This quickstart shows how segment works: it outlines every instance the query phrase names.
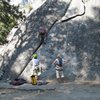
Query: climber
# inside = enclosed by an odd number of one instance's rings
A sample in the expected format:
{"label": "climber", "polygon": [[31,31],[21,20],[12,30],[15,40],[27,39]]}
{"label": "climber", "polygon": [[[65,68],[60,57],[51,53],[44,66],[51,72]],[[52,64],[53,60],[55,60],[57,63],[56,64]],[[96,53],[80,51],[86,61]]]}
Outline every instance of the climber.
{"label": "climber", "polygon": [[47,31],[45,28],[46,27],[40,27],[39,32],[39,36],[41,39],[41,43],[42,43],[46,44],[47,40],[47,34],[48,36]]}
{"label": "climber", "polygon": [[39,65],[41,65],[40,62],[38,55],[35,53],[35,55],[34,53],[32,57],[34,58],[32,58],[33,66],[33,74],[39,76],[42,72],[42,67]]}
{"label": "climber", "polygon": [[40,73],[41,75],[42,69],[39,65],[40,65],[40,60],[38,59],[38,55],[36,54],[37,53],[33,54],[32,58],[33,56],[32,62],[33,60],[33,74],[31,76],[31,81],[32,85],[46,85],[48,82],[40,80],[39,77]]}
{"label": "climber", "polygon": [[62,58],[60,54],[58,54],[56,58],[53,62],[54,66],[55,64],[56,73],[56,77],[58,81],[59,82],[63,81],[64,77],[63,68],[63,64],[64,60]]}

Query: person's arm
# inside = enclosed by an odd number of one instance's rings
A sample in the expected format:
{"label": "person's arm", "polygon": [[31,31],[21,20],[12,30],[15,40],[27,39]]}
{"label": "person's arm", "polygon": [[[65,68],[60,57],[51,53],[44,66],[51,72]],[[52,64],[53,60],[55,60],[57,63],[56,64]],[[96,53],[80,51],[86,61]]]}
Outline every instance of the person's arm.
{"label": "person's arm", "polygon": [[56,59],[51,63],[55,65],[57,61],[57,59]]}

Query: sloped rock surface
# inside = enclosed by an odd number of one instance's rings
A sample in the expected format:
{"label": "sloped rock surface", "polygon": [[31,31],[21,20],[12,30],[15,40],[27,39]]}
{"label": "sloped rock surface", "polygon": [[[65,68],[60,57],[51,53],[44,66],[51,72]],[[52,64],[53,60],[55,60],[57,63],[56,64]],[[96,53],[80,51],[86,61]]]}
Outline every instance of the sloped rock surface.
{"label": "sloped rock surface", "polygon": [[[50,51],[52,55],[53,54],[60,53],[66,60],[68,59],[70,60],[69,63],[65,64],[64,67],[64,72],[67,79],[68,80],[74,81],[75,80],[79,81],[79,80],[83,81],[88,80],[92,80],[99,81],[100,83],[100,51],[99,53],[100,45],[100,18],[95,16],[99,16],[97,15],[100,14],[99,10],[99,1],[97,0],[90,1],[84,2],[85,4],[85,11],[84,11],[84,7],[82,4],[81,0],[77,2],[81,5],[79,6],[77,6],[76,0],[72,0],[71,4],[65,15],[61,20],[64,20],[72,17],[73,16],[77,15],[82,13],[85,12],[85,14],[81,16],[73,18],[73,19],[65,21],[67,22],[57,24],[52,28],[50,36],[51,38],[50,43],[53,43]],[[52,68],[40,76],[43,78],[46,79],[55,79],[54,69],[54,67],[52,64],[53,68]],[[96,12],[95,14],[93,13]]]}
{"label": "sloped rock surface", "polygon": [[57,0],[53,0],[51,1],[47,0],[42,6],[33,13],[26,19],[26,23],[23,23],[23,24],[16,32],[14,36],[12,41],[8,44],[7,44],[9,48],[7,52],[6,50],[4,57],[3,55],[3,60],[1,69],[2,69],[4,73],[2,78],[5,79],[11,79],[15,78],[19,73],[20,75],[21,70],[29,63],[30,57],[31,56],[33,51],[37,46],[39,43],[39,39],[37,37],[40,25],[46,27],[48,31],[57,20],[59,16],[60,17],[63,16],[66,9],[67,8],[70,1],[71,0],[61,0],[63,1]]}
{"label": "sloped rock surface", "polygon": [[[27,63],[29,63],[28,64],[21,76],[28,80],[29,80],[30,76],[32,73],[32,67],[31,62],[29,59],[32,54],[33,51],[37,46],[39,42],[38,37],[37,39],[38,30],[41,25],[43,25],[47,28],[48,32],[48,40],[46,45],[42,45],[40,49],[36,52],[38,53],[41,60],[44,60],[44,66],[48,67],[47,68],[47,71],[41,74],[41,78],[44,79],[55,79],[55,69],[53,64],[52,66],[52,63],[58,53],[62,54],[63,58],[66,60],[71,60],[66,64],[64,64],[64,72],[67,79],[68,80],[73,80],[71,81],[78,80],[93,80],[100,81],[100,29],[100,16],[99,18],[100,12],[100,6],[99,8],[100,1],[96,0],[86,0],[88,1],[82,0],[78,0],[80,1],[74,0],[55,0],[49,1],[49,0],[43,4],[37,11],[32,14],[27,18],[27,22],[24,27],[26,27],[24,32],[21,32],[19,29],[16,33],[14,37],[15,41],[17,41],[17,45],[15,42],[13,51],[12,49],[6,54],[8,55],[4,57],[2,67],[5,72],[3,75],[3,79],[8,79],[6,78],[12,79],[16,77],[23,69]],[[72,19],[66,21],[62,23],[57,21],[58,19],[62,20],[67,19],[78,14],[82,14],[85,11],[85,13],[81,16],[79,16]],[[12,47],[11,43],[13,44],[13,42],[14,41],[10,42],[8,46],[11,45]],[[85,10],[84,7],[82,1],[84,1],[85,7]],[[61,19],[62,15],[64,17]],[[76,4],[78,3],[79,5]]]}

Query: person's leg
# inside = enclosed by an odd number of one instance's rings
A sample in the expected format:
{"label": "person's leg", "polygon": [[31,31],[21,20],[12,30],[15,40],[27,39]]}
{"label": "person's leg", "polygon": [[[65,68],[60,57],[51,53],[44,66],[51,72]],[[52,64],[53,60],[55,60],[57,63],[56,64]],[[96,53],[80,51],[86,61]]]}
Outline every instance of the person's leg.
{"label": "person's leg", "polygon": [[39,77],[41,73],[40,72],[40,68],[41,67],[37,66],[37,80],[39,80]]}
{"label": "person's leg", "polygon": [[60,71],[61,78],[64,78],[64,74],[63,71],[64,70]]}
{"label": "person's leg", "polygon": [[65,83],[64,72],[63,71],[64,70],[60,71],[61,79],[62,84],[64,81]]}
{"label": "person's leg", "polygon": [[56,78],[59,79],[60,78],[60,74],[58,70],[56,70]]}
{"label": "person's leg", "polygon": [[43,67],[39,66],[39,72],[42,73],[42,68]]}
{"label": "person's leg", "polygon": [[41,39],[41,43],[44,43],[44,37],[42,35]]}
{"label": "person's leg", "polygon": [[37,68],[37,73],[39,73],[40,69],[38,65]]}
{"label": "person's leg", "polygon": [[37,71],[35,66],[34,65],[33,74],[33,75],[37,75]]}
{"label": "person's leg", "polygon": [[56,77],[58,82],[60,83],[61,81],[60,75],[60,71],[58,70],[56,70]]}
{"label": "person's leg", "polygon": [[38,71],[37,66],[35,66],[33,71],[33,75],[37,76],[38,75]]}

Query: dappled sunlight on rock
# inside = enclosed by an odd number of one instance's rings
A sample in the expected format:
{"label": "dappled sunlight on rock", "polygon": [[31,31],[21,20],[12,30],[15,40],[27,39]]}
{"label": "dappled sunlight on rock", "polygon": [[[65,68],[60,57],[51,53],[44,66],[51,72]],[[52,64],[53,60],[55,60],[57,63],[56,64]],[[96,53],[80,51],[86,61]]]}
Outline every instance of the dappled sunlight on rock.
{"label": "dappled sunlight on rock", "polygon": [[[100,63],[100,42],[100,36],[99,34],[100,30],[99,28],[100,24],[98,16],[97,18],[99,12],[99,8],[97,2],[100,2],[97,0],[93,0],[93,2],[89,0],[83,4],[81,0],[78,1],[78,6],[76,0],[70,1],[72,0],[53,0],[51,1],[46,1],[43,6],[42,6],[33,13],[27,18],[27,22],[23,28],[22,26],[22,31],[20,28],[17,32],[10,43],[8,44],[7,49],[8,47],[10,48],[4,51],[7,51],[6,55],[5,53],[4,61],[2,65],[3,67],[4,65],[4,71],[8,66],[9,70],[5,71],[5,79],[7,76],[6,74],[7,72],[9,77],[11,72],[12,73],[10,69],[14,70],[15,77],[16,76],[26,67],[24,71],[21,76],[27,80],[30,81],[30,76],[32,73],[32,67],[30,58],[31,58],[33,52],[36,48],[38,45],[40,41],[38,38],[39,30],[40,26],[45,26],[48,32],[48,35],[47,40],[45,45],[45,43],[38,49],[37,53],[39,56],[40,60],[44,60],[44,65],[46,66],[47,70],[41,74],[41,78],[46,79],[54,80],[56,78],[55,75],[55,67],[52,63],[58,53],[60,53],[64,59],[69,61],[68,63],[64,64],[64,73],[66,77],[66,80],[73,81],[78,80],[76,81],[82,80],[80,81],[93,80],[99,81],[100,77],[100,67],[99,69]],[[74,15],[78,14],[83,13],[84,7],[85,4],[86,10],[83,15],[74,18],[64,22],[61,23],[57,20],[63,20]],[[96,11],[95,15],[94,11]],[[61,17],[64,16],[63,18]]]}

